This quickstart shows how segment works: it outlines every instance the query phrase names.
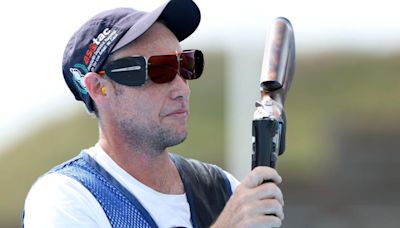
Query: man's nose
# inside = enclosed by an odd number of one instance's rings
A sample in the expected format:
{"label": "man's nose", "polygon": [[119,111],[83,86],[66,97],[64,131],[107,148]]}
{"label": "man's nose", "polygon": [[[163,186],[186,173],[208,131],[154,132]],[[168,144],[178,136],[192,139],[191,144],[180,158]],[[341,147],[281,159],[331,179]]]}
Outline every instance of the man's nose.
{"label": "man's nose", "polygon": [[182,78],[178,73],[175,77],[170,83],[172,88],[171,89],[171,94],[170,92],[171,98],[172,99],[176,99],[182,97],[180,98],[188,99],[191,92],[189,85],[186,79]]}

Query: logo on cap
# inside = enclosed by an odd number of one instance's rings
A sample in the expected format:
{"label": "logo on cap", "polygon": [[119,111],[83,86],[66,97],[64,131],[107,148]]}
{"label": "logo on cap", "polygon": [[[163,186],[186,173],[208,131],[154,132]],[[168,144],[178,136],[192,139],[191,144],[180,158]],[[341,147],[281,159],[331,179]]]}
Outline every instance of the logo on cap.
{"label": "logo on cap", "polygon": [[[69,69],[72,74],[72,80],[74,84],[79,91],[80,92],[84,94],[87,94],[87,92],[85,84],[83,79],[85,75],[88,71],[84,65],[80,64],[75,64],[74,67]],[[81,70],[84,72],[83,74],[81,71]]]}
{"label": "logo on cap", "polygon": [[107,27],[95,37],[91,40],[93,42],[89,44],[89,45],[87,50],[83,58],[84,63],[86,64],[87,68],[90,72],[94,70],[101,59],[103,54],[110,46],[116,38],[118,35],[117,31]]}

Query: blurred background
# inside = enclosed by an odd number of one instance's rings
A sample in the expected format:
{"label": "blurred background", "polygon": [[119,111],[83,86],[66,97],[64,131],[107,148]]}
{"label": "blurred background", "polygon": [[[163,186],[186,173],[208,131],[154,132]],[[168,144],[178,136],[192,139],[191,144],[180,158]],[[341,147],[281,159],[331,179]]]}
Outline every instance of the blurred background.
{"label": "blurred background", "polygon": [[[203,50],[206,60],[206,69],[202,79],[191,83],[191,114],[188,140],[170,151],[219,165],[241,179],[250,171],[251,145],[251,124],[255,103],[259,98],[258,85],[265,41],[269,36],[269,25],[276,16],[284,16],[291,20],[295,31],[297,56],[296,74],[285,107],[288,123],[287,130],[286,151],[279,159],[277,168],[284,180],[281,187],[285,197],[285,220],[282,227],[400,227],[400,153],[399,89],[400,85],[400,17],[394,1],[276,1],[250,0],[246,1],[210,0],[197,0],[202,13],[202,22],[194,35],[182,43],[183,48],[195,48]],[[80,150],[95,144],[97,136],[97,121],[87,114],[82,103],[75,101],[64,83],[61,72],[61,58],[65,45],[72,34],[83,22],[102,10],[122,6],[132,6],[147,11],[159,6],[164,1],[121,1],[35,1],[20,0],[0,4],[0,18],[3,23],[0,44],[1,87],[0,96],[0,227],[18,227],[25,197],[30,187],[39,176],[55,165],[78,154]]]}

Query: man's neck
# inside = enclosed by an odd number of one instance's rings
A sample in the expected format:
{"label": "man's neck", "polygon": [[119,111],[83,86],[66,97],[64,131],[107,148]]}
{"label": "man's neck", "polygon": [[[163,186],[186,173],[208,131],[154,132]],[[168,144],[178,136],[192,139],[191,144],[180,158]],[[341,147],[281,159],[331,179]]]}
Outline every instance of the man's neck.
{"label": "man's neck", "polygon": [[111,143],[100,136],[99,144],[104,150],[119,166],[136,179],[145,185],[159,192],[166,194],[183,194],[184,192],[183,184],[176,167],[169,157],[169,153],[165,150],[161,152],[156,153],[152,151],[134,150],[128,146],[121,143]]}

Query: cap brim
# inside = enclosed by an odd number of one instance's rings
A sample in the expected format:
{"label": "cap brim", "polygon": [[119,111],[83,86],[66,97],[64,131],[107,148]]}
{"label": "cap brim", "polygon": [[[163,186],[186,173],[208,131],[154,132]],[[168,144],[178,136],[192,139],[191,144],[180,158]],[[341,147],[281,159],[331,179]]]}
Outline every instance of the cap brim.
{"label": "cap brim", "polygon": [[165,3],[153,11],[145,14],[132,26],[118,42],[114,47],[111,52],[112,53],[122,48],[128,44],[136,39],[148,30],[158,19],[162,20],[165,24],[175,35],[180,42],[189,36],[195,31],[199,24],[201,19],[200,15],[200,11],[196,4],[191,0],[172,0],[166,3]]}

